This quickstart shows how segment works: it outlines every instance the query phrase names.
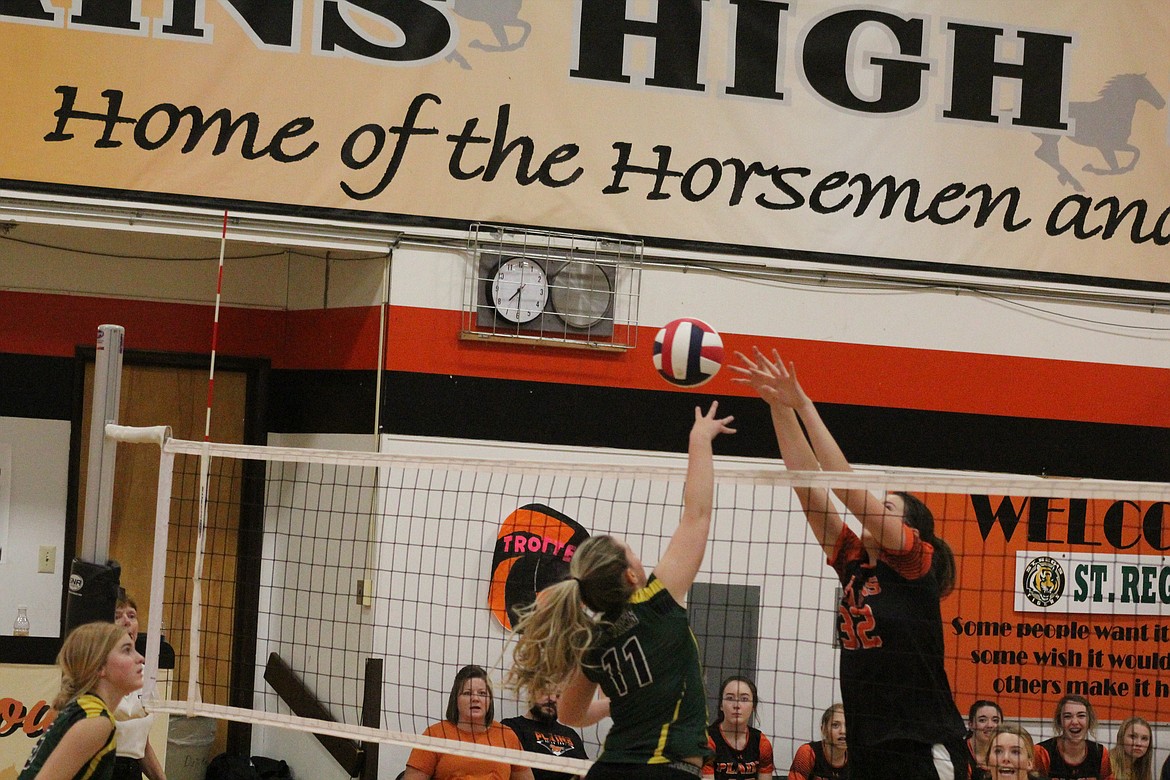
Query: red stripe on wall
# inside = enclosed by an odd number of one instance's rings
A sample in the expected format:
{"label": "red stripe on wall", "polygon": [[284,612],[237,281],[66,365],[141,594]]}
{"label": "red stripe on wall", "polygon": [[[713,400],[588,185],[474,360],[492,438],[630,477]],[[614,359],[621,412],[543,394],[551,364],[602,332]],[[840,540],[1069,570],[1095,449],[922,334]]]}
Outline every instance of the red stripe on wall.
{"label": "red stripe on wall", "polygon": [[[766,350],[779,349],[785,360],[795,361],[802,384],[814,399],[830,403],[1106,423],[1170,427],[1170,370],[1166,369],[970,353],[722,334],[730,363],[735,353],[757,345]],[[657,328],[639,328],[636,348],[618,354],[576,349],[462,340],[458,336],[462,323],[460,312],[395,306],[391,314],[387,367],[391,370],[656,390],[672,389],[652,368],[652,347]],[[702,395],[747,395],[751,393],[731,381],[733,373],[725,368],[707,384],[693,390],[675,389]]]}
{"label": "red stripe on wall", "polygon": [[273,368],[312,370],[360,369],[375,371],[379,362],[378,345],[380,309],[376,307],[294,311],[280,313],[287,326],[286,337],[281,353],[273,355]]}
{"label": "red stripe on wall", "polygon": [[[4,338],[0,346],[4,352],[57,356],[72,356],[77,346],[93,346],[96,342],[97,327],[103,324],[120,325],[126,329],[125,349],[210,353],[214,308],[210,306],[90,297],[10,292],[0,292],[0,328]],[[226,307],[221,310],[219,352],[247,357],[268,356],[280,342],[281,321],[273,318],[274,312]]]}
{"label": "red stripe on wall", "polygon": [[[73,356],[78,346],[94,346],[98,325],[117,324],[126,329],[125,348],[133,350],[210,354],[214,306],[0,291],[0,352],[54,356]],[[274,368],[323,370],[336,369],[374,369],[378,363],[378,309],[369,307],[287,312],[230,307],[221,307],[218,353],[225,356],[270,358]]]}

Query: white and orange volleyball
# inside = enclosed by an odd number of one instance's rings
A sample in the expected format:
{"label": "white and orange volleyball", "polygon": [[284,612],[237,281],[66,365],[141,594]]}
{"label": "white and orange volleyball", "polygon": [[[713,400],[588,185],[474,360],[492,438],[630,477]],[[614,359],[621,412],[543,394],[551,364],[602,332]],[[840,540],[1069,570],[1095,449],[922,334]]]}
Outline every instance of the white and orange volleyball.
{"label": "white and orange volleyball", "polygon": [[721,337],[711,326],[701,320],[693,318],[679,318],[668,323],[657,332],[653,348],[653,363],[655,368],[665,380],[677,386],[694,387],[704,384],[716,375],[724,361],[724,349]]}

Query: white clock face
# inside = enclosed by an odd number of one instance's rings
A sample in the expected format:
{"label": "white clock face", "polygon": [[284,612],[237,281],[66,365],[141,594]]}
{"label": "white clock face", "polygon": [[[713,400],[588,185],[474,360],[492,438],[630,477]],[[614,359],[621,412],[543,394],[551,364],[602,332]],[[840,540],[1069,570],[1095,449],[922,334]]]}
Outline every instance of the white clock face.
{"label": "white clock face", "polygon": [[525,323],[534,319],[544,311],[547,302],[548,290],[548,282],[543,268],[537,263],[531,260],[522,258],[512,258],[500,264],[496,271],[491,284],[492,298],[497,312],[507,320],[517,323]]}

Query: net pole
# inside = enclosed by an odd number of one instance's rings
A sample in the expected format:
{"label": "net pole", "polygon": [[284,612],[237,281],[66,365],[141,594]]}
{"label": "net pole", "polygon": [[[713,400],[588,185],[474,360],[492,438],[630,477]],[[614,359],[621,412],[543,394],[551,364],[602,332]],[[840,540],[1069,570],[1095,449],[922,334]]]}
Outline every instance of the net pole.
{"label": "net pole", "polygon": [[193,593],[191,612],[191,626],[188,686],[188,702],[199,702],[199,669],[202,592],[201,588],[208,514],[207,510],[210,454],[210,432],[214,393],[215,366],[217,352],[224,263],[229,212],[225,209],[223,216],[219,256],[218,260],[209,375],[203,446],[200,456],[198,531],[194,564]]}
{"label": "net pole", "polygon": [[118,325],[104,324],[98,327],[96,347],[90,432],[86,498],[84,512],[81,560],[103,565],[108,559],[111,524],[116,443],[105,438],[105,426],[109,423],[118,423],[124,336],[124,328]]}

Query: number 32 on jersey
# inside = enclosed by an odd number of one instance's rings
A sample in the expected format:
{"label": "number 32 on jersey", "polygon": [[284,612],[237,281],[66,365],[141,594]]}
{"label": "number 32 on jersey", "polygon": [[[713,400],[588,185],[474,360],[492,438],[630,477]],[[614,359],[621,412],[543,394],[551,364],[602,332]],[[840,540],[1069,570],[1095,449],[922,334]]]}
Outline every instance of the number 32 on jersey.
{"label": "number 32 on jersey", "polygon": [[871,607],[866,602],[866,597],[880,593],[880,585],[875,578],[871,578],[861,588],[860,599],[856,595],[857,591],[852,580],[846,587],[844,598],[838,608],[840,620],[839,625],[842,648],[847,650],[870,649],[883,646],[881,636],[872,636],[877,624]]}

